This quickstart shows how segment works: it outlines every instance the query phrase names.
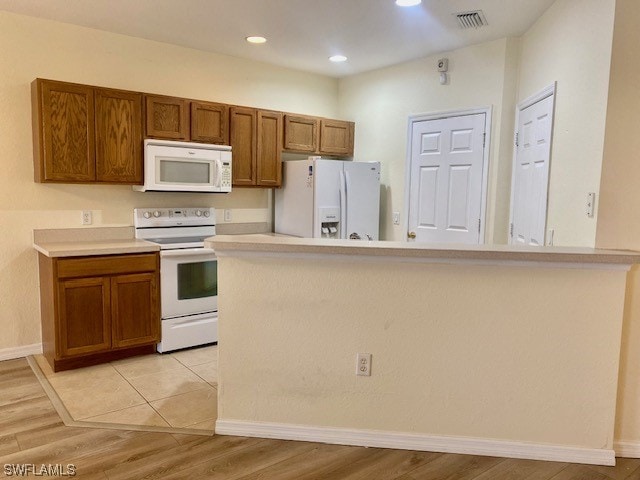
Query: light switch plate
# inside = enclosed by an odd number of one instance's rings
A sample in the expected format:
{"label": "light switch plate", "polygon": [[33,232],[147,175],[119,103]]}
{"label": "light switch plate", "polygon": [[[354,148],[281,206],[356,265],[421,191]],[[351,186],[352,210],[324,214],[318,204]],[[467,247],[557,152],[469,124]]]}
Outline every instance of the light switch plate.
{"label": "light switch plate", "polygon": [[589,192],[587,196],[586,213],[589,218],[593,218],[594,216],[595,204],[595,192]]}

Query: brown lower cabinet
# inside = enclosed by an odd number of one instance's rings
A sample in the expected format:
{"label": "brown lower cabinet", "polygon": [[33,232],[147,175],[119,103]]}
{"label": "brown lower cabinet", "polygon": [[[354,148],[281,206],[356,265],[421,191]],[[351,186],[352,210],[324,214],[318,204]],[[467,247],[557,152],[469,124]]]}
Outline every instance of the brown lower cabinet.
{"label": "brown lower cabinet", "polygon": [[42,323],[43,352],[54,371],[65,370],[155,351],[155,345],[160,339],[159,280],[159,255],[155,253],[145,254],[115,255],[64,258],[51,258],[39,253],[41,311]]}

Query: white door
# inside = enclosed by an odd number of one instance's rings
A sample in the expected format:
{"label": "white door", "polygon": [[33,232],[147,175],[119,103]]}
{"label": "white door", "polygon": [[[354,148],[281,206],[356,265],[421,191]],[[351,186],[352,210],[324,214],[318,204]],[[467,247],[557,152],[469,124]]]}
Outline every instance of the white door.
{"label": "white door", "polygon": [[524,102],[518,109],[517,138],[512,180],[512,196],[510,234],[510,243],[526,245],[545,245],[545,238],[548,190],[548,186],[553,118],[554,95],[552,93],[534,103]]}
{"label": "white door", "polygon": [[486,124],[486,113],[480,113],[432,120],[413,122],[411,140],[409,209],[409,237],[421,242],[480,244],[480,226],[482,207],[484,152]]}

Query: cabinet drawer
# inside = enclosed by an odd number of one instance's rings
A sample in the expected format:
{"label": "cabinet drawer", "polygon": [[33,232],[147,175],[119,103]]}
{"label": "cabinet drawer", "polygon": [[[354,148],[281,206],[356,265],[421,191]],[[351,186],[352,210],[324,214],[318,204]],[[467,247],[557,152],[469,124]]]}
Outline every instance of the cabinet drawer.
{"label": "cabinet drawer", "polygon": [[156,254],[141,254],[137,255],[124,255],[102,256],[63,259],[57,260],[57,274],[58,278],[85,277],[123,274],[127,273],[146,272],[156,271],[158,262]]}

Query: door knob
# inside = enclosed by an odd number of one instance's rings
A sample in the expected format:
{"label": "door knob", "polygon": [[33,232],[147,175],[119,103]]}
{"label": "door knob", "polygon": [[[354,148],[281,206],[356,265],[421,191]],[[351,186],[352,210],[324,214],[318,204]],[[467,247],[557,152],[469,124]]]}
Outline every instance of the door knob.
{"label": "door knob", "polygon": [[416,237],[416,233],[414,232],[408,232],[407,234],[408,238],[413,239],[417,238]]}

